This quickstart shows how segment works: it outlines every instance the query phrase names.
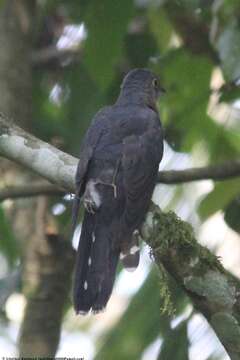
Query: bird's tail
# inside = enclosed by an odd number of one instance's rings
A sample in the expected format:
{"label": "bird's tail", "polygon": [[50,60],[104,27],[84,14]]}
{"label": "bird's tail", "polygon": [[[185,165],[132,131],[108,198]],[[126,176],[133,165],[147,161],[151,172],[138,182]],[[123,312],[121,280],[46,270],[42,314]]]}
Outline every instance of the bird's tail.
{"label": "bird's tail", "polygon": [[[102,223],[99,219],[100,213],[92,214],[85,212],[79,244],[77,254],[77,258],[75,271],[74,288],[74,306],[76,313],[85,314],[91,310],[96,313],[104,309],[111,294],[114,282],[119,256],[119,251],[112,248],[110,244],[112,243],[109,238],[109,228]],[[101,222],[101,226],[97,225]]]}

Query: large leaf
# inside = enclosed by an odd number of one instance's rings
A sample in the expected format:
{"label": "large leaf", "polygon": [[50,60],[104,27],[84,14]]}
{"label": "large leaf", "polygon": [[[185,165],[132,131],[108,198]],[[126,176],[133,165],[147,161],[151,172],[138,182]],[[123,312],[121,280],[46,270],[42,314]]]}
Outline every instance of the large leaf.
{"label": "large leaf", "polygon": [[157,49],[156,42],[152,34],[144,28],[144,31],[127,35],[125,39],[125,51],[129,60],[130,65],[134,68],[137,67],[148,67],[150,58],[156,55]]}
{"label": "large leaf", "polygon": [[156,54],[157,56],[161,52],[167,50],[169,45],[170,39],[173,32],[173,28],[163,8],[161,7],[157,8],[154,6],[150,8],[148,13],[149,25],[150,29],[154,35],[157,42],[159,48],[158,50],[158,54]]}
{"label": "large leaf", "polygon": [[234,230],[239,233],[240,233],[240,220],[239,222],[240,216],[240,195],[237,197],[226,207],[224,215],[224,219],[229,226]]}
{"label": "large leaf", "polygon": [[34,73],[32,87],[33,115],[34,121],[32,125],[32,131],[38,135],[38,136],[46,141],[50,141],[55,135],[59,136],[64,134],[63,126],[62,122],[65,117],[64,111],[63,107],[55,104],[51,101],[49,97],[51,89],[54,83],[53,81],[49,81],[49,75],[45,76],[45,74],[41,71],[36,69]]}
{"label": "large leaf", "polygon": [[164,85],[167,90],[167,95],[161,100],[163,119],[167,126],[167,128],[169,123],[174,128],[177,139],[181,138],[181,145],[180,150],[189,151],[196,142],[206,140],[206,133],[210,137],[215,137],[215,125],[206,113],[209,96],[209,88],[212,65],[206,57],[196,57],[191,55],[184,49],[172,50],[166,57],[160,59],[157,69],[159,73],[163,76]]}
{"label": "large leaf", "polygon": [[236,83],[231,83],[231,84],[227,86],[227,85],[222,87],[220,96],[219,101],[220,102],[226,102],[231,103],[235,101],[240,99],[240,87],[235,84]]}
{"label": "large leaf", "polygon": [[202,220],[205,220],[219,210],[224,209],[230,202],[232,200],[240,193],[240,179],[237,179],[225,181],[220,183],[217,183],[214,188],[201,202],[198,210]]}
{"label": "large leaf", "polygon": [[65,73],[64,81],[70,89],[70,95],[67,101],[64,105],[65,113],[66,115],[62,125],[65,130],[65,136],[66,140],[71,147],[71,151],[73,148],[78,154],[81,140],[88,127],[93,116],[100,107],[106,105],[103,100],[103,96],[98,87],[91,77],[87,69],[82,64],[78,64],[67,69]]}
{"label": "large leaf", "polygon": [[210,161],[215,162],[220,160],[232,158],[236,157],[239,153],[240,142],[238,133],[225,128],[226,127],[214,121],[208,116],[207,111],[210,93],[209,89],[212,70],[212,64],[204,57],[197,57],[190,55],[185,49],[179,49],[170,52],[167,56],[160,59],[157,69],[163,76],[164,85],[167,89],[167,93],[165,97],[160,100],[161,115],[166,129],[166,140],[176,149],[182,151],[189,151],[198,143],[202,143],[208,152]]}
{"label": "large leaf", "polygon": [[35,121],[33,125],[34,131],[38,136],[47,141],[56,137],[60,139],[64,146],[64,150],[74,152],[78,154],[82,137],[86,130],[94,113],[104,104],[102,95],[86,69],[82,64],[73,64],[70,66],[66,67],[62,77],[57,84],[63,92],[64,99],[60,104],[52,102],[49,96],[51,88],[47,77],[39,71],[35,73],[33,86],[34,117]]}
{"label": "large leaf", "polygon": [[173,329],[169,329],[169,330],[162,345],[160,353],[158,357],[158,360],[187,360],[189,359],[188,354],[188,345],[189,345],[187,333],[187,321],[183,321],[177,326]]}
{"label": "large leaf", "polygon": [[234,80],[240,77],[240,45],[239,47],[240,41],[240,28],[239,23],[236,18],[231,20],[224,28],[224,29],[220,35],[216,44],[222,64],[223,69],[227,79],[230,80]]}
{"label": "large leaf", "polygon": [[221,125],[215,124],[213,133],[206,133],[206,140],[208,143],[209,156],[209,160],[214,163],[229,159],[238,159],[240,150],[240,134],[237,130],[228,129]]}
{"label": "large leaf", "polygon": [[169,327],[167,317],[160,319],[160,302],[158,284],[158,276],[154,273],[152,271],[145,281],[138,293],[134,297],[129,306],[117,325],[107,336],[102,347],[98,353],[95,359],[113,360],[111,359],[122,360],[138,360],[144,349],[158,336],[160,328]]}
{"label": "large leaf", "polygon": [[127,25],[133,14],[134,8],[132,0],[122,0],[121,2],[112,0],[94,0],[89,3],[84,20],[86,25],[88,36],[85,44],[84,53],[84,62],[89,70],[93,78],[102,89],[105,89],[110,83],[113,77],[114,72],[114,68],[118,62],[123,45],[123,40],[127,29]]}

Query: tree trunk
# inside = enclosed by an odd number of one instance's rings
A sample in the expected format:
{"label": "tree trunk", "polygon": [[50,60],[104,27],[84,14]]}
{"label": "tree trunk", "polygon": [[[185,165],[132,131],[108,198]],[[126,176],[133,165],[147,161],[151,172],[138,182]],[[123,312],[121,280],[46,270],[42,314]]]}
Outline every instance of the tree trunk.
{"label": "tree trunk", "polygon": [[[46,198],[40,197],[34,199],[27,199],[15,201],[8,209],[4,209],[9,219],[20,245],[23,264],[22,282],[23,286],[23,292],[27,299],[25,314],[20,333],[20,356],[39,356],[54,357],[58,346],[62,315],[69,288],[73,256],[70,243],[64,242],[59,234],[45,235],[49,217]],[[31,129],[32,119],[32,68],[31,63],[32,43],[32,25],[34,21],[36,1],[32,0],[21,1],[17,0],[8,0],[3,2],[0,9],[0,100],[0,110],[9,117],[13,119],[25,129]],[[1,170],[2,182],[9,186],[22,185],[32,182],[35,176],[26,169],[16,165],[4,159],[1,163]]]}

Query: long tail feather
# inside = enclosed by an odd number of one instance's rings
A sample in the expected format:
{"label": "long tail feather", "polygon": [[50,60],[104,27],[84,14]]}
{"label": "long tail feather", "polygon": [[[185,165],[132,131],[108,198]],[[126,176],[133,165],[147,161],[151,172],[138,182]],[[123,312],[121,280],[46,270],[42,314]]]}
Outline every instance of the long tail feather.
{"label": "long tail feather", "polygon": [[111,294],[114,282],[117,265],[119,257],[119,251],[111,249],[109,238],[109,229],[100,222],[99,219],[100,213],[92,214],[85,212],[77,255],[74,284],[74,306],[76,313],[85,314],[92,310],[94,312],[98,312],[104,309]]}

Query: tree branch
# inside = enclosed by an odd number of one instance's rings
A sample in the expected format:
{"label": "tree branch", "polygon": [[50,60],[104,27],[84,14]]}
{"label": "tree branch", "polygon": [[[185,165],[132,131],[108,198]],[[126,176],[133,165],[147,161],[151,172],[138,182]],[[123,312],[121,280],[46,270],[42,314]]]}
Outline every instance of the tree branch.
{"label": "tree branch", "polygon": [[1,155],[22,165],[33,171],[56,185],[74,192],[74,177],[78,160],[70,155],[63,152],[51,145],[45,142],[40,140],[26,132],[5,118],[4,115],[0,114],[0,155]]}
{"label": "tree branch", "polygon": [[35,183],[31,184],[18,186],[11,186],[7,187],[0,191],[0,202],[5,200],[8,199],[16,199],[20,198],[33,197],[42,195],[53,196],[57,196],[66,194],[66,190],[61,189],[55,186],[55,185],[43,183],[38,183],[34,184]]}
{"label": "tree branch", "polygon": [[[50,185],[37,185],[29,184],[25,187],[17,187],[5,189],[0,192],[0,201],[10,198],[16,198],[30,196],[37,196],[41,194],[52,195],[64,194],[64,190],[74,192],[74,178],[78,159],[57,149],[53,146],[45,142],[38,139],[15,125],[11,122],[7,121],[3,114],[0,114],[0,153],[1,155],[22,165],[35,172],[62,189],[58,189]],[[230,178],[240,176],[240,160],[233,160],[218,165],[203,167],[174,171],[160,171],[158,177],[158,182],[165,184],[175,184],[207,179],[218,180],[226,180]]]}
{"label": "tree branch", "polygon": [[158,178],[158,182],[166,184],[176,184],[189,182],[201,180],[206,180],[210,179],[216,181],[221,181],[240,176],[240,160],[234,160],[226,162],[216,165],[209,165],[211,166],[192,168],[183,170],[163,171],[159,172]]}
{"label": "tree branch", "polygon": [[34,66],[35,65],[41,65],[53,60],[63,60],[67,58],[72,58],[74,55],[74,58],[79,58],[81,55],[81,50],[79,47],[75,47],[64,49],[59,49],[54,45],[39,49],[41,50],[35,50],[31,55],[31,60]]}
{"label": "tree branch", "polygon": [[149,213],[143,228],[144,239],[151,248],[151,252],[160,271],[164,269],[172,276],[188,295],[197,310],[199,310],[207,319],[230,356],[232,360],[240,359],[240,281],[235,278],[224,269],[216,256],[211,253],[208,249],[201,246],[195,238],[192,227],[187,223],[181,220],[173,213],[162,213],[156,205]]}
{"label": "tree branch", "polygon": [[[202,312],[206,317],[233,360],[240,359],[239,355],[240,351],[239,343],[240,333],[240,282],[224,270],[217,258],[206,249],[199,245],[194,236],[190,225],[180,220],[172,213],[164,214],[158,208],[150,212],[143,230],[145,241],[151,246],[153,255],[158,266],[164,265],[165,269],[175,278],[192,300],[196,308]],[[36,138],[25,132],[13,124],[8,124],[3,115],[0,115],[0,154],[29,168],[58,186],[62,187],[69,191],[74,191],[74,176],[76,169],[77,159]],[[206,178],[219,179],[223,180],[228,177],[239,176],[240,170],[239,160],[235,162],[206,168],[171,172],[162,172],[158,179],[169,183],[184,181],[189,181]]]}

